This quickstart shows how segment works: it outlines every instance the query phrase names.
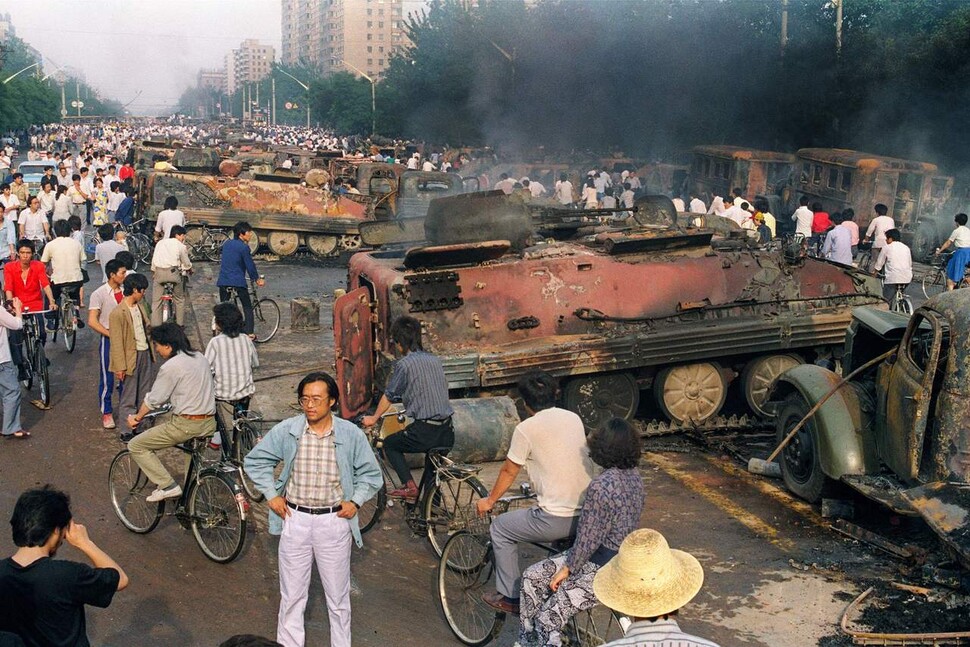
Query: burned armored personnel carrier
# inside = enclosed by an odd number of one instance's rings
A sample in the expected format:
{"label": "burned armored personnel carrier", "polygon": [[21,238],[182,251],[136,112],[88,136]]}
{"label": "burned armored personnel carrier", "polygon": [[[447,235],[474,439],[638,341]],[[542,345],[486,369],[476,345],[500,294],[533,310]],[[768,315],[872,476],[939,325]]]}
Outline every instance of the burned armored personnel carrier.
{"label": "burned armored personnel carrier", "polygon": [[863,273],[824,261],[744,249],[713,250],[712,231],[669,228],[600,234],[596,245],[565,241],[535,244],[529,208],[491,193],[477,193],[436,200],[423,224],[428,243],[414,248],[390,247],[356,254],[350,260],[348,290],[334,302],[336,364],[343,415],[355,415],[369,406],[393,359],[387,335],[394,318],[409,314],[423,322],[426,348],[441,357],[454,396],[507,391],[525,373],[540,368],[562,379],[564,404],[593,426],[610,416],[632,417],[637,411],[642,391],[650,394],[671,421],[703,423],[720,413],[732,381],[739,379],[748,406],[766,416],[765,398],[776,377],[798,363],[838,359],[854,306],[883,303],[878,282]]}

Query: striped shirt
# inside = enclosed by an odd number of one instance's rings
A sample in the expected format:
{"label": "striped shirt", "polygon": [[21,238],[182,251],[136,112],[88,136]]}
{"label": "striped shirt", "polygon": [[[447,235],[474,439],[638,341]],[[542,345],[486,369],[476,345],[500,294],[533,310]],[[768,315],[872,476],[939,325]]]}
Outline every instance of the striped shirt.
{"label": "striped shirt", "polygon": [[448,398],[448,385],[441,360],[432,354],[422,351],[411,351],[395,363],[385,393],[391,402],[402,402],[409,416],[416,420],[444,420],[452,416],[453,411]]}
{"label": "striped shirt", "polygon": [[638,621],[631,624],[624,637],[607,643],[604,647],[719,647],[716,643],[682,632],[675,620],[671,619],[654,621],[644,620]]}
{"label": "striped shirt", "polygon": [[286,487],[286,500],[294,504],[310,507],[325,507],[339,504],[344,497],[337,463],[333,429],[321,437],[312,431],[307,423],[300,438],[290,478]]}
{"label": "striped shirt", "polygon": [[254,344],[247,335],[241,334],[233,338],[223,334],[219,334],[210,340],[205,351],[205,356],[209,363],[214,377],[215,399],[231,401],[250,396],[255,392],[253,369],[259,366],[257,353]]}

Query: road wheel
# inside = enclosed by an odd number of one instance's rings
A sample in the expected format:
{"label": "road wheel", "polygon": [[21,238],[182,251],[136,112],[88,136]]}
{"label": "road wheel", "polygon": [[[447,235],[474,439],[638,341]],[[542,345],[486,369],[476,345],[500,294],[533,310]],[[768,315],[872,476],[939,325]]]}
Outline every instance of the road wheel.
{"label": "road wheel", "polygon": [[250,238],[248,242],[249,247],[252,254],[256,254],[262,242],[259,234],[253,229]]}
{"label": "road wheel", "polygon": [[267,238],[267,244],[271,252],[279,256],[289,256],[294,254],[300,246],[300,239],[299,235],[293,232],[281,231],[272,231]]}
{"label": "road wheel", "polygon": [[359,235],[343,235],[339,237],[339,246],[342,251],[354,251],[358,249],[363,245]]}
{"label": "road wheel", "polygon": [[[811,503],[818,502],[834,488],[835,483],[823,473],[820,460],[820,447],[818,431],[815,420],[811,419],[805,423],[796,435],[783,450],[778,459],[786,487],[797,496]],[[789,395],[782,403],[776,421],[776,440],[780,443],[810,410],[811,406],[800,393],[796,392]]]}
{"label": "road wheel", "polygon": [[658,403],[664,412],[672,421],[700,423],[716,415],[726,401],[727,383],[718,364],[711,362],[705,362],[666,368],[659,373],[654,383],[654,391]]}
{"label": "road wheel", "polygon": [[563,397],[565,407],[579,415],[588,429],[598,428],[610,418],[617,417],[629,420],[635,415],[639,402],[639,388],[633,376],[624,372],[611,373],[578,377],[569,381],[564,388]]}
{"label": "road wheel", "polygon": [[309,235],[307,238],[307,246],[314,255],[320,258],[326,258],[335,254],[338,246],[338,240],[336,236],[318,235]]}
{"label": "road wheel", "polygon": [[741,384],[746,401],[752,410],[760,416],[770,417],[774,414],[764,408],[769,393],[778,377],[791,368],[803,363],[802,359],[795,355],[783,354],[758,357],[752,360],[746,365],[741,374]]}

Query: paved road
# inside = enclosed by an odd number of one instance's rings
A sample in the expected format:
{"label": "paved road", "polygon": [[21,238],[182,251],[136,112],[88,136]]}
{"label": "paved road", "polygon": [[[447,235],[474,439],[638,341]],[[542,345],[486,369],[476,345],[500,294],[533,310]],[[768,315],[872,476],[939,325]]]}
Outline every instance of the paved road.
{"label": "paved road", "polygon": [[[49,482],[72,493],[76,518],[87,525],[93,538],[127,569],[132,583],[109,609],[89,612],[90,635],[98,645],[215,645],[236,632],[273,636],[278,599],[275,542],[265,531],[264,506],[255,506],[245,550],[233,564],[220,566],[205,559],[190,534],[169,517],[151,535],[139,536],[126,531],[116,519],[107,500],[106,476],[110,459],[122,447],[115,434],[102,430],[96,405],[95,343],[89,331],[82,332],[74,355],[52,346],[53,409],[43,412],[25,404],[25,424],[35,435],[28,441],[7,440],[0,445],[0,518],[8,518],[17,495],[24,489]],[[894,563],[832,532],[813,510],[792,500],[774,484],[743,473],[728,459],[692,450],[684,452],[646,452],[641,465],[649,497],[641,525],[661,529],[672,545],[696,554],[707,571],[704,590],[683,613],[682,625],[723,645],[761,647],[817,645],[822,638],[834,634],[846,595],[858,593],[862,579],[895,574]],[[432,589],[435,563],[425,541],[411,536],[395,509],[365,539],[365,548],[354,553],[355,594],[353,598],[355,646],[456,645],[437,609]],[[304,366],[330,364],[333,353],[323,340],[329,335],[328,297],[345,279],[345,268],[263,262],[269,283],[265,291],[286,304],[295,295],[312,295],[322,299],[322,332],[306,336],[284,329],[278,342],[260,349],[264,364],[259,375],[270,376]],[[326,608],[318,581],[314,583],[307,613],[308,645],[327,644]],[[259,404],[268,408],[296,400],[292,390],[300,376],[286,376],[261,382]],[[206,305],[204,292],[211,289],[211,268],[202,267],[196,278],[193,300],[200,309]],[[495,645],[512,645],[515,625],[511,620]],[[0,528],[0,554],[13,552],[9,536]],[[490,486],[498,469],[490,464],[482,474]],[[75,550],[65,545],[61,557],[79,558]],[[304,356],[295,362],[291,354],[299,350]]]}

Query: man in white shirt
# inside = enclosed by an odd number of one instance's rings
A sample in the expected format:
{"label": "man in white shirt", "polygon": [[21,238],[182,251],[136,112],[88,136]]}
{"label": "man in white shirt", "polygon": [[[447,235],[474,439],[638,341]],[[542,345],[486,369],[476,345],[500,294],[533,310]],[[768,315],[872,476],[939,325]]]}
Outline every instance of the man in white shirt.
{"label": "man in white shirt", "polygon": [[184,295],[183,272],[191,272],[192,266],[184,241],[186,234],[186,229],[178,224],[171,227],[171,237],[162,240],[156,244],[152,258],[151,267],[153,274],[152,299],[152,326],[159,326],[162,322],[162,297],[165,290],[163,283],[174,283],[173,300],[175,311],[176,323],[183,326],[185,305]]}
{"label": "man in white shirt", "polygon": [[569,205],[574,202],[573,189],[573,184],[569,181],[566,173],[561,173],[559,179],[555,185],[555,195],[558,202],[562,205]]}
{"label": "man in white shirt", "polygon": [[80,170],[80,186],[83,192],[87,197],[85,202],[86,218],[85,222],[90,225],[93,206],[93,201],[92,196],[94,192],[94,179],[89,168],[83,166]]}
{"label": "man in white shirt", "polygon": [[510,195],[513,191],[515,183],[509,176],[507,173],[501,173],[499,182],[495,183],[494,189],[501,190],[507,195]]}
{"label": "man in white shirt", "polygon": [[888,209],[886,205],[882,204],[878,204],[873,208],[877,216],[870,221],[866,234],[863,240],[864,243],[872,242],[873,255],[878,255],[877,251],[887,244],[886,232],[896,227],[893,219],[887,215]]}
{"label": "man in white shirt", "polygon": [[420,158],[419,153],[415,153],[407,160],[407,168],[410,170],[417,170]]}
{"label": "man in white shirt", "polygon": [[104,187],[110,189],[112,182],[119,182],[120,185],[120,179],[116,172],[116,166],[112,165],[108,167],[107,172],[103,177],[104,183]]}
{"label": "man in white shirt", "polygon": [[537,507],[507,512],[493,518],[490,529],[495,559],[497,591],[484,593],[482,600],[497,609],[509,613],[518,613],[521,576],[518,553],[518,542],[551,542],[571,536],[575,533],[586,489],[592,477],[593,467],[587,451],[583,421],[575,413],[555,406],[558,395],[558,386],[554,378],[547,373],[536,371],[524,376],[517,385],[529,417],[515,427],[505,463],[489,495],[476,503],[479,516],[489,512],[515,481],[522,466],[526,466],[537,495]]}
{"label": "man in white shirt", "polygon": [[[58,303],[62,292],[67,292],[79,308],[82,303],[82,295],[83,279],[82,266],[85,262],[85,255],[81,244],[71,236],[72,230],[67,221],[59,220],[54,225],[55,239],[44,246],[41,262],[51,264],[50,284],[54,303]],[[47,314],[48,330],[57,330],[59,311]],[[77,321],[77,328],[84,328],[84,322],[80,317]]]}
{"label": "man in white shirt", "polygon": [[431,161],[426,159],[423,163],[422,168],[423,172],[431,172],[435,170],[435,165]]}
{"label": "man in white shirt", "polygon": [[911,252],[909,248],[900,241],[901,233],[898,229],[893,228],[885,232],[886,245],[882,247],[874,267],[873,273],[876,274],[884,268],[883,295],[886,300],[891,302],[895,295],[898,286],[902,285],[904,290],[912,280],[913,273]]}
{"label": "man in white shirt", "polygon": [[184,228],[186,224],[185,216],[183,212],[178,209],[178,199],[174,196],[169,196],[165,199],[163,211],[159,212],[154,230],[156,240],[165,239],[169,238],[172,227],[177,225]]}
{"label": "man in white shirt", "polygon": [[741,188],[735,187],[732,192],[733,196],[733,204],[740,207],[742,202],[747,202],[747,199],[743,197],[743,192]]}
{"label": "man in white shirt", "polygon": [[691,213],[702,214],[706,214],[707,208],[703,200],[700,199],[696,193],[692,191],[690,194],[691,199],[689,203],[689,209]]}
{"label": "man in white shirt", "polygon": [[[532,197],[535,198],[541,197],[545,192],[545,187],[541,183],[536,180],[532,180],[528,178],[522,178],[528,180],[528,188]],[[525,182],[522,182],[523,186],[525,186]]]}
{"label": "man in white shirt", "polygon": [[814,218],[814,214],[808,206],[809,200],[808,196],[802,196],[799,201],[800,206],[796,209],[791,218],[795,223],[795,233],[803,235],[806,241],[813,235],[811,229]]}
{"label": "man in white shirt", "polygon": [[739,204],[732,204],[722,215],[722,217],[735,221],[739,226],[743,225],[745,221],[749,219],[751,215],[748,211],[749,204],[745,201],[743,201]]}

